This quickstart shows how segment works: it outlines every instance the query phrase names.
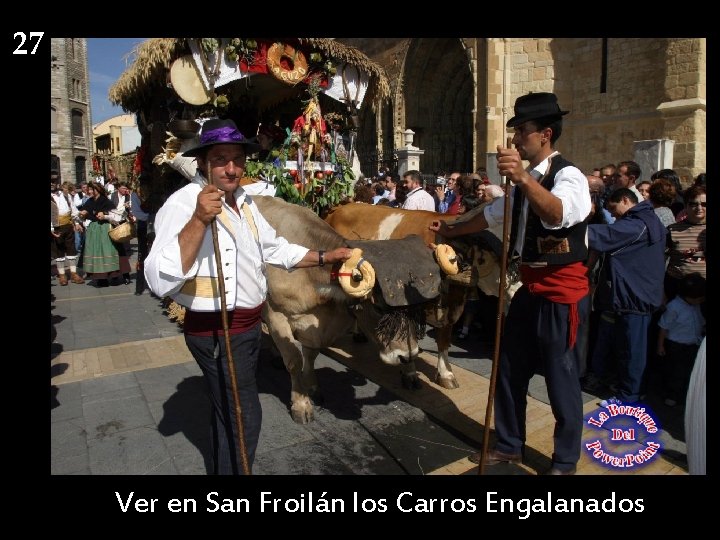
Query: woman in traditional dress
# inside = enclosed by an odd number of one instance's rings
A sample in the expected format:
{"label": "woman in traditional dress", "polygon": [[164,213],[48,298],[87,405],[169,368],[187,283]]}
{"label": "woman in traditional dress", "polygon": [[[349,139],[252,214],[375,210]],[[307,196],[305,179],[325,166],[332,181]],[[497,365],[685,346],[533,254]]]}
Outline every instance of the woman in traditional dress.
{"label": "woman in traditional dress", "polygon": [[81,218],[92,221],[87,228],[83,258],[83,269],[94,281],[96,287],[109,287],[108,274],[120,270],[118,251],[107,233],[111,230],[110,217],[110,212],[116,206],[107,198],[104,188],[95,182],[90,182],[87,187],[90,199],[79,208]]}

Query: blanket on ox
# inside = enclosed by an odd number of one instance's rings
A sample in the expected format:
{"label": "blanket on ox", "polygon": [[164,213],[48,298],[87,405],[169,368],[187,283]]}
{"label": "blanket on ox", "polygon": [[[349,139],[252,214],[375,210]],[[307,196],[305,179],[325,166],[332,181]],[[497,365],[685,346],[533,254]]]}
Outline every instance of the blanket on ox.
{"label": "blanket on ox", "polygon": [[347,245],[352,248],[359,248],[363,250],[363,257],[373,266],[376,276],[376,282],[379,286],[386,304],[392,307],[415,305],[433,300],[440,294],[441,272],[432,252],[419,236],[411,235],[403,239],[376,241],[378,240],[362,241],[347,240]]}

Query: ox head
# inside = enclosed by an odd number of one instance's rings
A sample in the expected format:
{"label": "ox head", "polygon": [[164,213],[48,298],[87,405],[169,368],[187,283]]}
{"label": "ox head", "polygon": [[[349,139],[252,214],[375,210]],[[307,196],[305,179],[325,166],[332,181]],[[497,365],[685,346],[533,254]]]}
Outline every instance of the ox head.
{"label": "ox head", "polygon": [[425,305],[435,300],[440,293],[441,271],[431,252],[420,237],[414,235],[400,240],[351,241],[347,244],[355,249],[354,255],[342,267],[339,278],[347,280],[344,284],[340,282],[347,294],[364,300],[355,305],[354,313],[362,331],[380,345],[380,357],[385,363],[394,364],[409,362],[419,354],[418,342],[425,334]]}
{"label": "ox head", "polygon": [[487,295],[498,296],[500,279],[500,272],[502,243],[491,231],[483,231],[478,234],[458,239],[453,239],[451,243],[457,254],[460,270],[457,275],[447,277],[453,281],[471,287],[477,286]]}

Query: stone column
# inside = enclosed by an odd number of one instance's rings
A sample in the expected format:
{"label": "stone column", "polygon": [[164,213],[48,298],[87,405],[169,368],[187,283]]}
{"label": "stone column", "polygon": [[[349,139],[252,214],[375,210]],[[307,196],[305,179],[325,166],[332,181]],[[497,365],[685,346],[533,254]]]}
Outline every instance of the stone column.
{"label": "stone column", "polygon": [[499,38],[487,38],[487,105],[485,109],[486,137],[483,157],[485,162],[488,175],[492,183],[500,185],[501,181],[497,168],[496,149],[497,144],[503,144],[506,137],[506,130],[505,126],[508,110],[512,112],[512,103],[508,103],[510,90],[510,60],[506,57],[509,53],[507,39]]}
{"label": "stone column", "polygon": [[407,129],[403,132],[404,136],[404,147],[397,150],[398,158],[398,174],[400,179],[402,179],[403,174],[409,170],[416,170],[420,171],[420,156],[424,155],[424,151],[412,145],[414,138],[414,131]]}
{"label": "stone column", "polygon": [[652,174],[662,169],[669,169],[673,168],[673,158],[675,141],[668,139],[652,139],[654,140],[633,141],[634,161],[640,166],[641,172],[641,178],[638,180],[649,180]]}

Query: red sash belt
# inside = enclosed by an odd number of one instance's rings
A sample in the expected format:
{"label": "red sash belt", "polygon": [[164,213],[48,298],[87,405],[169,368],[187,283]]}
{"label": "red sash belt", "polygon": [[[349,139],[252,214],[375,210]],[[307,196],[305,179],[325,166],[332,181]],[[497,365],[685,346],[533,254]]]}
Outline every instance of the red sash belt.
{"label": "red sash belt", "polygon": [[[200,312],[187,309],[185,315],[183,329],[186,334],[197,336],[211,336],[215,334],[224,335],[221,314],[220,312]],[[239,334],[248,331],[260,322],[262,309],[264,304],[260,304],[258,307],[246,309],[236,308],[232,311],[228,312],[229,335]]]}
{"label": "red sash belt", "polygon": [[567,265],[540,267],[535,268],[525,265],[520,266],[521,281],[527,286],[530,293],[542,296],[553,302],[569,305],[568,324],[568,346],[571,350],[575,344],[579,325],[579,315],[577,302],[589,293],[589,282],[587,276],[587,268],[581,261]]}

